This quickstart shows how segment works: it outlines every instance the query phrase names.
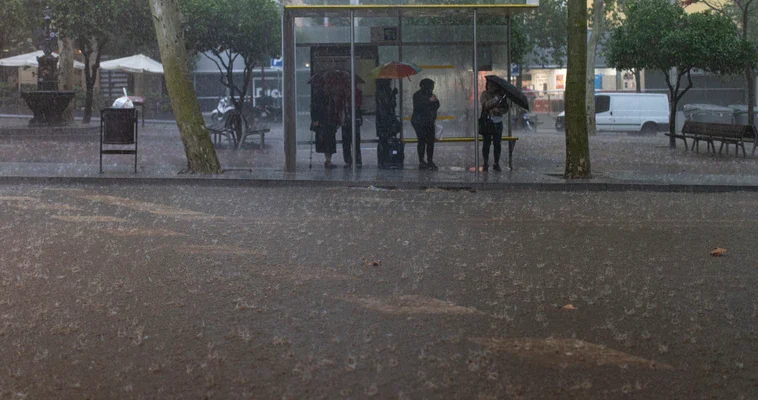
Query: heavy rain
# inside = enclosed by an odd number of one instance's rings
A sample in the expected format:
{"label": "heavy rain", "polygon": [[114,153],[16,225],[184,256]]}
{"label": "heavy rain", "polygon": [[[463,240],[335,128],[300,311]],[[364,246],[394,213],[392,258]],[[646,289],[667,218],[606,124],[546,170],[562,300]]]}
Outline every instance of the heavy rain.
{"label": "heavy rain", "polygon": [[474,399],[758,399],[758,250],[756,128],[754,119],[756,48],[752,0],[695,1],[637,0],[527,0],[519,3],[225,0],[5,0],[0,10],[0,321],[0,399],[321,399],[325,398]]}

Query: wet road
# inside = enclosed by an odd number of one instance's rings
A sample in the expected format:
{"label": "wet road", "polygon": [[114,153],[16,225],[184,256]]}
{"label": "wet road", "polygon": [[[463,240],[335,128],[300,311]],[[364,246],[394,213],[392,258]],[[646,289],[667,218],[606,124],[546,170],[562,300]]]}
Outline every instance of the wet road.
{"label": "wet road", "polygon": [[[758,196],[752,194],[613,193],[389,191],[334,188],[243,188],[175,186],[55,186],[0,185],[0,313],[0,399],[162,398],[275,399],[330,398],[591,399],[640,398],[651,399],[758,398],[758,249],[756,245]],[[714,246],[729,250],[723,258],[709,255]]]}

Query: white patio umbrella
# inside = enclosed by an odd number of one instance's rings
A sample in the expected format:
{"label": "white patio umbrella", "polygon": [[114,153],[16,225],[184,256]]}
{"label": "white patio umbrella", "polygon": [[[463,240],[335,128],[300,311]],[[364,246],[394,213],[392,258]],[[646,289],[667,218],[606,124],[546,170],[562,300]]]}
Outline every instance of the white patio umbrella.
{"label": "white patio umbrella", "polygon": [[163,74],[164,70],[162,64],[142,54],[138,54],[133,56],[106,61],[100,64],[100,68],[103,70],[116,70],[133,73],[152,73]]}
{"label": "white patio umbrella", "polygon": [[[44,51],[40,50],[31,53],[23,54],[6,58],[0,59],[0,66],[13,67],[38,67],[37,57],[40,57],[44,55]],[[85,66],[82,62],[74,61],[74,68],[83,70]],[[54,56],[58,57],[59,54],[53,53]]]}

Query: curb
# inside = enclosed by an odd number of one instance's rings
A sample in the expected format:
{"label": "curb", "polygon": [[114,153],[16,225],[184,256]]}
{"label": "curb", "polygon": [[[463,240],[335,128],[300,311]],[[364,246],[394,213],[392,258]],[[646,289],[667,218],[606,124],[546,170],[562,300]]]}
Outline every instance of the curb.
{"label": "curb", "polygon": [[277,179],[263,179],[211,177],[206,178],[194,177],[46,177],[0,176],[0,185],[30,184],[35,185],[45,184],[58,185],[64,184],[85,185],[124,185],[149,186],[182,185],[220,187],[333,187],[360,188],[374,188],[382,190],[419,190],[434,189],[460,191],[532,190],[543,191],[586,192],[651,192],[674,193],[715,193],[738,192],[758,192],[758,185],[736,185],[656,183],[570,182],[510,182],[488,183],[454,182],[410,182],[315,180]]}

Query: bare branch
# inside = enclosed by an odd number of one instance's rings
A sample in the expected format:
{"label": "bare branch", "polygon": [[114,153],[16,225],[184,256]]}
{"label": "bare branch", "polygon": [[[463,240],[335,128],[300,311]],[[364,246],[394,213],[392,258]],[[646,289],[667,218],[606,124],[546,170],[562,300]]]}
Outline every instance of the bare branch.
{"label": "bare branch", "polygon": [[688,83],[687,85],[680,94],[678,94],[676,98],[676,102],[677,102],[693,87],[693,83],[692,83],[690,70],[688,70],[686,74],[687,75]]}

